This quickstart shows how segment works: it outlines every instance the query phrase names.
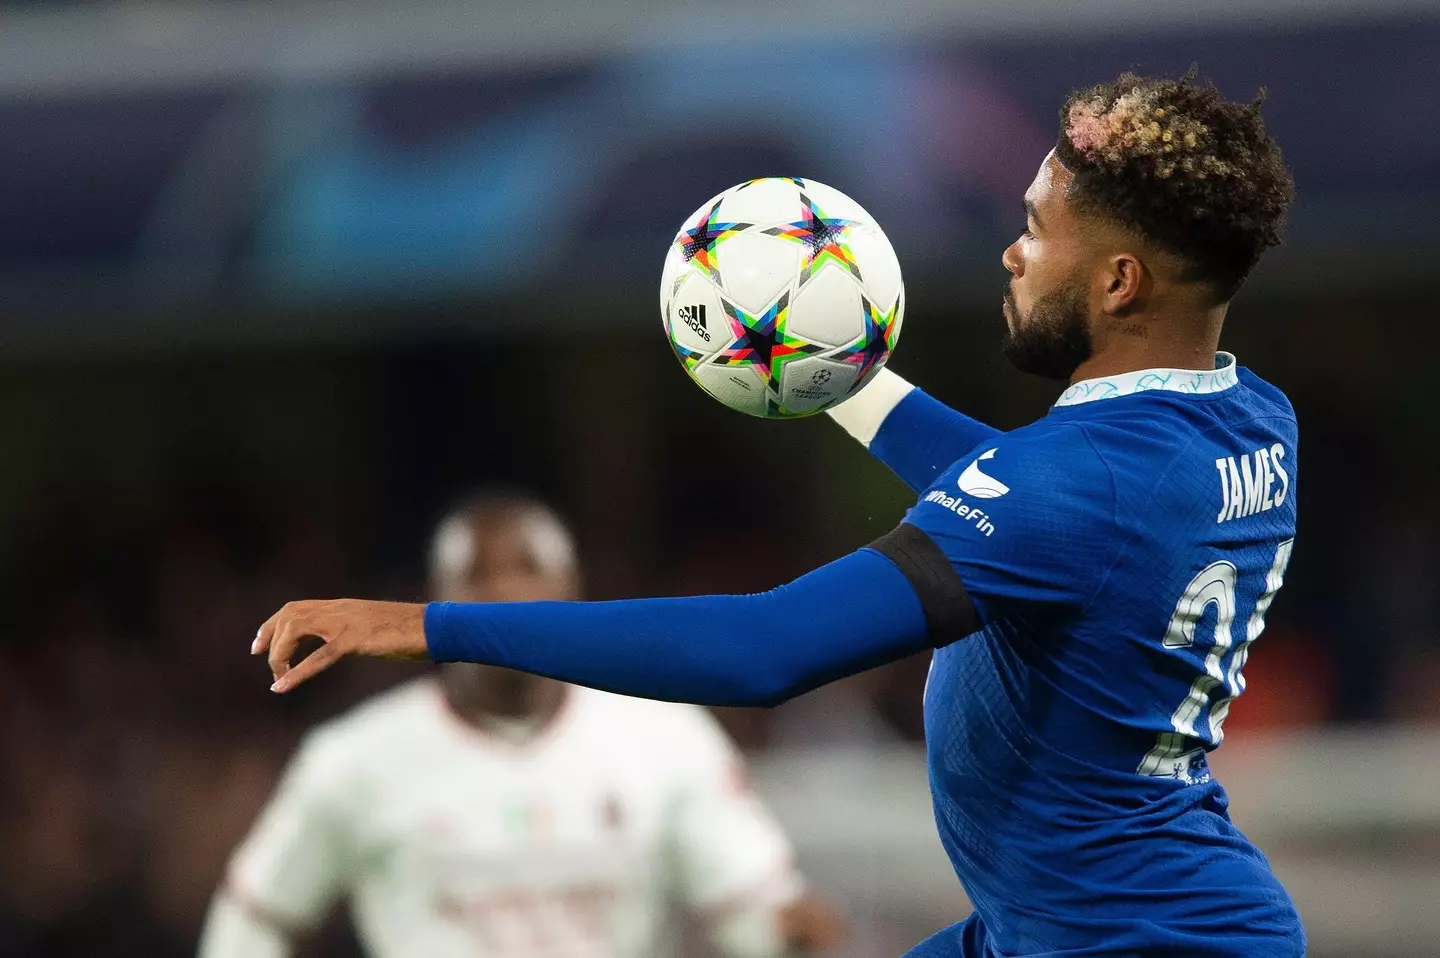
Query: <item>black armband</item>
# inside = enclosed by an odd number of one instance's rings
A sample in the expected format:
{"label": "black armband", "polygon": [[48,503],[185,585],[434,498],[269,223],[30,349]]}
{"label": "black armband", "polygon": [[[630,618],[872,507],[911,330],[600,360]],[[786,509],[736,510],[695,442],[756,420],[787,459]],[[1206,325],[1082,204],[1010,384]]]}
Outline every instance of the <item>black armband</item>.
{"label": "black armband", "polygon": [[884,555],[896,564],[916,592],[926,618],[930,641],[934,647],[944,646],[981,629],[979,617],[962,581],[941,549],[927,534],[908,522],[904,522],[867,546]]}

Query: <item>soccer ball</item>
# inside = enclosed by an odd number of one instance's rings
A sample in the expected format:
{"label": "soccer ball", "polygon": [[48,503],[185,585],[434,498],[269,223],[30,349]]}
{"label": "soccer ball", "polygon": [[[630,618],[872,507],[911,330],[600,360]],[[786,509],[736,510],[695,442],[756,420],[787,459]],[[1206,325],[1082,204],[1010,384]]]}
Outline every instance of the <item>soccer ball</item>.
{"label": "soccer ball", "polygon": [[837,190],[806,178],[773,177],[750,180],[713,197],[690,216],[672,243],[663,268],[660,297],[663,324],[672,347],[688,374],[711,396],[739,411],[765,419],[813,415],[848,399],[882,368],[900,335],[905,293],[898,260],[882,229],[860,205]]}

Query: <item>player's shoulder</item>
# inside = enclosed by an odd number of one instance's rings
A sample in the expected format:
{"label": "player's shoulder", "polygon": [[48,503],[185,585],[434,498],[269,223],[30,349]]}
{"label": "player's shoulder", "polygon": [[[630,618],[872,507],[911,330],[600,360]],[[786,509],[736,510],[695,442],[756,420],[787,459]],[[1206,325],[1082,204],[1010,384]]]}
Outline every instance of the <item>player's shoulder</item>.
{"label": "player's shoulder", "polygon": [[1117,516],[1175,516],[1190,509],[1205,496],[1197,496],[1197,490],[1210,491],[1217,461],[1254,455],[1262,449],[1265,457],[1283,458],[1292,473],[1298,432],[1294,410],[1284,392],[1238,364],[1231,362],[1211,375],[1177,370],[1158,370],[1128,375],[1129,392],[1110,394],[1100,392],[1102,381],[1085,384],[1088,393],[1067,392],[1046,419],[1080,426],[1110,471],[1116,490]]}
{"label": "player's shoulder", "polygon": [[[1146,370],[1076,383],[1066,390],[1045,418],[989,439],[950,466],[922,496],[916,521],[973,525],[988,536],[1000,518],[1014,524],[1011,513],[1024,517],[1028,526],[1044,533],[1064,516],[1075,526],[1088,515],[1093,524],[1104,524],[1133,508],[1160,507],[1153,494],[1174,471],[1208,475],[1217,457],[1280,441],[1293,449],[1296,434],[1294,412],[1283,392],[1237,364],[1225,353],[1214,371]],[[955,515],[934,512],[935,504]]]}
{"label": "player's shoulder", "polygon": [[952,485],[970,498],[999,499],[1018,492],[1022,498],[1039,495],[1058,496],[1074,493],[1088,495],[1107,492],[1110,487],[1110,472],[1104,452],[1085,423],[1047,417],[988,440],[954,463],[941,477],[937,485]]}
{"label": "player's shoulder", "polygon": [[314,727],[303,739],[302,750],[312,755],[322,755],[330,764],[362,760],[414,740],[417,727],[433,720],[437,692],[433,678],[425,677],[406,682],[370,698],[347,711]]}
{"label": "player's shoulder", "polygon": [[1239,367],[1237,375],[1242,389],[1239,398],[1255,409],[1257,413],[1270,415],[1294,424],[1296,420],[1296,413],[1287,395],[1278,387],[1262,378],[1246,367]]}
{"label": "player's shoulder", "polygon": [[1059,533],[1080,537],[1102,535],[1115,518],[1116,487],[1110,467],[1082,424],[1045,419],[986,440],[942,472],[907,514],[907,521],[924,531],[949,554],[951,548],[969,549],[981,542],[995,549],[1024,551],[1040,545]]}
{"label": "player's shoulder", "polygon": [[730,749],[729,740],[719,722],[707,709],[694,705],[655,701],[579,687],[573,690],[582,719],[594,729],[625,743],[626,752],[644,752],[657,757],[673,757]]}

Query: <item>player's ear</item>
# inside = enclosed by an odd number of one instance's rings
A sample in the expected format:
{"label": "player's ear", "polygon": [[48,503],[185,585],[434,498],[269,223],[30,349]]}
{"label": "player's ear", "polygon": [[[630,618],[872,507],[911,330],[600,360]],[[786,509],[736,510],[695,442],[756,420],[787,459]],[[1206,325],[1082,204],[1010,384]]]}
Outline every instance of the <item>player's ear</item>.
{"label": "player's ear", "polygon": [[1122,315],[1141,306],[1146,292],[1148,271],[1142,261],[1133,253],[1121,252],[1112,255],[1105,261],[1103,275],[1102,310],[1109,315]]}

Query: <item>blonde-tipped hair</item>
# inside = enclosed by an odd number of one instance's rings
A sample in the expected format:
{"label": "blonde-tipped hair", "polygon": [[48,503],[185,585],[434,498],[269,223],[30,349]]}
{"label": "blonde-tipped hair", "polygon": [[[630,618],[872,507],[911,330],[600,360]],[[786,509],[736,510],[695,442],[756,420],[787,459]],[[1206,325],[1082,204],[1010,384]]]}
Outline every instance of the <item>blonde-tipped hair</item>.
{"label": "blonde-tipped hair", "polygon": [[1193,70],[1178,80],[1146,78],[1125,72],[1113,81],[1072,93],[1062,108],[1055,156],[1073,175],[1067,198],[1083,213],[1107,217],[1143,235],[1192,264],[1193,278],[1211,283],[1221,301],[1233,295],[1265,250],[1280,244],[1294,186],[1277,147],[1261,120],[1262,95],[1249,105],[1224,100],[1212,84],[1196,82]]}

